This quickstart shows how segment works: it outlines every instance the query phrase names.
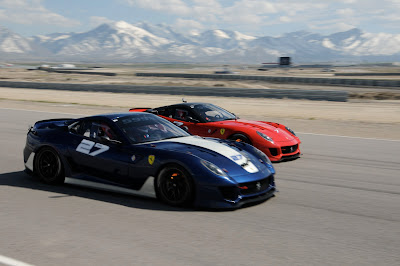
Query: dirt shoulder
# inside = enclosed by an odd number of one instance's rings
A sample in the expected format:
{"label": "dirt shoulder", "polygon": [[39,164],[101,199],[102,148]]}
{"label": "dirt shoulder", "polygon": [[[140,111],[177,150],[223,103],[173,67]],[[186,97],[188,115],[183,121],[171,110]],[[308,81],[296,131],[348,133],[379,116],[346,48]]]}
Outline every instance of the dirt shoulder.
{"label": "dirt shoulder", "polygon": [[[400,101],[353,100],[349,102],[333,102],[281,99],[265,99],[222,97],[198,97],[190,96],[187,100],[193,102],[207,102],[214,103],[236,114],[242,118],[278,122],[286,125],[299,132],[321,134],[342,135],[358,137],[392,139],[400,139]],[[88,115],[101,113],[127,111],[133,107],[156,107],[180,102],[181,98],[186,96],[166,95],[135,94],[61,91],[6,88],[0,88],[0,108],[10,108],[67,113],[74,113],[82,115]]]}
{"label": "dirt shoulder", "polygon": [[[178,69],[170,68],[144,68],[120,67],[95,69],[92,71],[101,72],[112,72],[117,76],[88,75],[84,74],[69,74],[43,71],[41,70],[29,70],[22,68],[0,68],[0,81],[15,81],[34,82],[57,83],[80,84],[135,85],[169,86],[184,87],[211,87],[262,89],[327,90],[339,90],[349,92],[349,99],[356,99],[397,100],[400,98],[400,88],[349,87],[297,84],[285,84],[275,83],[259,80],[199,79],[192,78],[164,77],[150,77],[136,76],[136,72],[183,73],[211,74],[219,68],[207,67]],[[242,75],[275,76],[292,77],[335,78],[334,73],[325,73],[318,69],[302,69],[295,68],[291,69],[271,69],[268,71],[258,71],[254,69],[233,69]],[[351,79],[356,78],[371,78],[369,77],[347,77]],[[400,77],[395,76],[390,79],[400,79]]]}

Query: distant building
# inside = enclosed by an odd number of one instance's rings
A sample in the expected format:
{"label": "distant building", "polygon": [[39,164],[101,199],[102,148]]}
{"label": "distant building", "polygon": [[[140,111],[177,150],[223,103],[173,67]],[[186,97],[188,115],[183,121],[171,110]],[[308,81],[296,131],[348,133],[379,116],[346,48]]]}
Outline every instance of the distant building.
{"label": "distant building", "polygon": [[282,66],[290,66],[291,64],[291,57],[279,57],[279,65]]}
{"label": "distant building", "polygon": [[291,65],[291,57],[279,57],[277,63],[262,63],[262,65],[258,70],[262,71],[266,71],[271,68],[288,67],[292,66]]}
{"label": "distant building", "polygon": [[68,69],[76,69],[76,66],[73,64],[68,64],[64,63],[66,64],[61,64],[53,68]]}

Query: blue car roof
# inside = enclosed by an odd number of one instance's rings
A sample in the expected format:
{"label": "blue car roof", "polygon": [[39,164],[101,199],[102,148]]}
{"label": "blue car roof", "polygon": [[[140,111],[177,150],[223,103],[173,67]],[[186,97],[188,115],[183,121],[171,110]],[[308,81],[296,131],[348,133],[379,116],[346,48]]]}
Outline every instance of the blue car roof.
{"label": "blue car roof", "polygon": [[154,115],[150,113],[136,112],[125,112],[123,113],[110,113],[97,115],[86,117],[84,118],[106,118],[112,120],[123,117],[130,116],[137,116],[150,115]]}

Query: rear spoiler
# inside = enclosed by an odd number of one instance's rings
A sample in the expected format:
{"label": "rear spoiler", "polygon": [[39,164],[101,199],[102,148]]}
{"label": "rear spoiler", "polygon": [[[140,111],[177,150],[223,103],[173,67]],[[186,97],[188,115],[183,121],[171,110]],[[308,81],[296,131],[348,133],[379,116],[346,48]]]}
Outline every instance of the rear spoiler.
{"label": "rear spoiler", "polygon": [[76,118],[59,118],[57,119],[53,119],[41,120],[36,122],[33,127],[31,126],[29,130],[30,131],[35,131],[38,129],[51,129],[56,128],[65,127],[72,123],[72,122],[76,121]]}
{"label": "rear spoiler", "polygon": [[37,121],[35,124],[39,123],[52,122],[64,122],[70,120],[76,120],[76,118],[58,118],[54,119],[50,119]]}
{"label": "rear spoiler", "polygon": [[158,114],[158,111],[151,108],[132,108],[128,111],[133,112],[146,112],[156,114]]}

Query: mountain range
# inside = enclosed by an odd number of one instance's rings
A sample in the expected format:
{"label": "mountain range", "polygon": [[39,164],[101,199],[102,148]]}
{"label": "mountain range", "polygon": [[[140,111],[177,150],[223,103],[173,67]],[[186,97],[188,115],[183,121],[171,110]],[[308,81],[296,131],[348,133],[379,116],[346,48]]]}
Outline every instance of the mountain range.
{"label": "mountain range", "polygon": [[262,62],[277,62],[278,56],[291,56],[293,62],[301,63],[334,62],[400,62],[400,35],[381,33],[366,33],[357,28],[324,36],[324,35],[302,31],[287,33],[279,37],[263,36],[251,36],[236,31],[222,30],[209,30],[196,35],[180,33],[170,26],[163,24],[154,25],[142,22],[135,25],[122,21],[103,24],[89,31],[81,33],[57,33],[28,37],[24,37],[0,26],[0,57],[5,60],[30,60],[53,61],[134,63],[135,62],[182,62],[205,63],[231,63],[258,64]]}

